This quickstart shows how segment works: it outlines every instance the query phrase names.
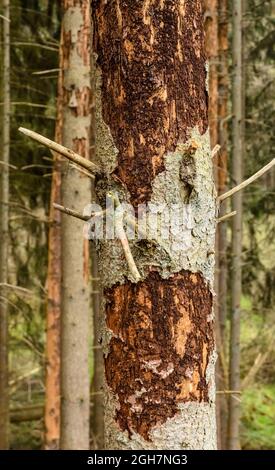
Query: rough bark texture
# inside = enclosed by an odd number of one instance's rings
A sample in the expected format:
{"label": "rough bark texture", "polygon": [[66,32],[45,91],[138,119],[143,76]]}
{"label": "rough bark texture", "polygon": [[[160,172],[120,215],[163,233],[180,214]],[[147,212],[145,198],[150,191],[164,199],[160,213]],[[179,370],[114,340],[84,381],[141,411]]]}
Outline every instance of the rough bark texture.
{"label": "rough bark texture", "polygon": [[144,281],[134,284],[128,282],[123,285],[116,285],[106,291],[106,313],[107,327],[115,334],[109,344],[109,353],[105,360],[107,384],[117,397],[120,405],[116,413],[118,422],[122,430],[127,430],[130,436],[134,431],[150,441],[150,431],[176,415],[178,411],[178,403],[208,401],[209,397],[206,369],[214,347],[212,325],[208,320],[212,310],[212,295],[201,275],[183,271],[164,281],[157,272],[151,272]]}
{"label": "rough bark texture", "polygon": [[[135,204],[148,201],[152,193],[152,183],[156,175],[164,170],[164,156],[169,151],[174,151],[179,141],[187,141],[188,129],[197,126],[202,134],[207,130],[207,101],[205,91],[205,56],[202,50],[203,36],[203,18],[201,14],[201,1],[185,2],[164,1],[160,2],[148,1],[119,2],[95,2],[97,19],[96,24],[95,45],[102,71],[103,85],[102,89],[104,106],[103,115],[105,123],[110,127],[118,152],[116,173],[131,193],[131,202]],[[106,55],[107,50],[111,51]]]}
{"label": "rough bark texture", "polygon": [[[232,231],[232,294],[231,317],[230,354],[230,380],[229,382],[230,390],[240,390],[240,316],[241,312],[240,307],[242,288],[242,193],[241,191],[233,196],[233,210],[237,211],[237,215],[233,218]],[[242,84],[242,2],[238,0],[233,1],[233,68],[232,98],[233,104],[233,131],[232,136],[233,142],[232,165],[232,173],[234,184],[239,185],[242,180],[243,135],[242,122],[243,117],[242,106],[243,103],[242,94],[243,89]],[[230,450],[236,450],[240,448],[239,424],[240,416],[240,404],[234,395],[230,395],[229,404],[229,420],[228,445]]]}
{"label": "rough bark texture", "polygon": [[[0,235],[1,239],[0,254],[0,283],[4,284],[8,282],[8,261],[9,239],[9,171],[10,145],[10,24],[9,20],[10,16],[10,4],[9,0],[3,0],[3,16],[8,19],[3,21],[3,110],[2,157],[3,165],[1,165],[1,216]],[[0,449],[5,450],[9,448],[9,395],[8,378],[9,374],[8,363],[8,303],[6,299],[7,293],[5,289],[1,287],[0,312]]]}
{"label": "rough bark texture", "polygon": [[[209,61],[209,123],[211,145],[213,149],[218,143],[218,58],[219,49],[218,40],[218,0],[204,0],[205,4],[205,18],[206,40],[206,47],[207,57]],[[219,156],[217,155],[214,161],[215,169],[215,173],[217,173]]]}
{"label": "rough bark texture", "polygon": [[[49,229],[48,258],[47,287],[48,296],[47,301],[46,350],[45,403],[45,449],[50,450],[54,450],[59,448],[60,434],[60,407],[61,403],[60,380],[60,355],[61,295],[61,213],[53,208],[53,202],[61,204],[61,161],[59,155],[54,153],[54,163],[50,202],[50,215],[51,225]],[[63,77],[63,63],[62,50],[60,47],[60,67],[58,87],[57,115],[55,135],[55,141],[62,144],[62,99]]]}
{"label": "rough bark texture", "polygon": [[[215,220],[216,209],[207,115],[208,111],[204,43],[202,2],[175,0],[113,1],[93,0],[95,30],[94,47],[97,58],[97,158],[105,168],[108,177],[97,182],[97,193],[100,201],[108,189],[117,191],[121,201],[132,202],[135,206],[139,203],[167,204],[169,208],[178,203],[187,203],[194,218],[194,227],[190,229],[191,245],[189,249],[178,250],[173,235],[159,247],[146,243],[131,242],[131,250],[143,280],[136,284],[124,260],[124,254],[118,240],[99,243],[101,275],[104,287],[104,302],[106,325],[103,334],[106,380],[105,427],[107,448],[116,449],[216,449],[213,317],[212,312],[212,297],[214,262]],[[180,243],[185,243],[186,227],[182,229]]]}
{"label": "rough bark texture", "polygon": [[[88,365],[89,349],[89,335],[90,289],[88,277],[89,266],[88,259],[88,242],[83,237],[83,223],[63,214],[62,219],[62,336],[61,340],[62,360],[61,383],[61,449],[89,449],[89,369]],[[63,33],[62,42],[64,65],[63,109],[63,144],[72,149],[84,157],[89,158],[90,154],[90,144],[89,139],[91,123],[90,109],[91,105],[90,50],[91,34],[90,6],[88,1],[64,0]],[[62,205],[80,211],[90,202],[91,194],[91,186],[89,178],[81,174],[65,162],[62,168]]]}

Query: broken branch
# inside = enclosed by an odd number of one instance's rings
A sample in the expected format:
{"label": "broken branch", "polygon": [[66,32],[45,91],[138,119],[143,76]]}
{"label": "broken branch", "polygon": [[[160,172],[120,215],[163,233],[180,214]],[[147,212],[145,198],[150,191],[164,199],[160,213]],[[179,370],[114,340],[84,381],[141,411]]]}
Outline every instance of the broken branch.
{"label": "broken branch", "polygon": [[[120,240],[130,271],[132,275],[136,282],[138,282],[141,280],[141,276],[138,270],[136,265],[130,248],[128,239],[124,229],[123,222],[124,214],[123,210],[118,210],[116,213],[116,234]],[[114,201],[117,209],[119,209],[121,205],[118,196],[115,194],[110,194]]]}
{"label": "broken branch", "polygon": [[232,217],[236,215],[237,213],[237,211],[232,211],[234,212],[231,212],[217,219],[217,223],[219,223],[223,222]]}
{"label": "broken branch", "polygon": [[217,144],[213,149],[212,152],[212,157],[213,159],[220,150],[221,148],[221,146]]}
{"label": "broken branch", "polygon": [[71,163],[70,166],[71,167],[75,169],[81,173],[92,179],[96,178],[95,177],[95,176],[87,171],[81,167],[75,164]]}
{"label": "broken branch", "polygon": [[249,178],[238,185],[227,192],[221,195],[217,198],[220,203],[229,197],[230,197],[239,191],[243,189],[253,182],[259,178],[268,171],[275,165],[275,158],[256,173]]}
{"label": "broken branch", "polygon": [[63,146],[35,132],[21,127],[19,129],[20,132],[43,145],[65,157],[74,163],[84,168],[92,173],[100,173],[101,171],[99,167],[87,159],[74,152],[74,151]]}
{"label": "broken branch", "polygon": [[74,209],[70,209],[56,203],[53,203],[53,207],[61,212],[66,214],[68,215],[84,221],[88,221],[90,218],[90,216],[86,216],[73,210]]}
{"label": "broken branch", "polygon": [[33,292],[30,290],[26,288],[20,286],[14,285],[7,283],[0,283],[0,288],[6,288],[10,290],[18,291],[24,293],[24,294],[33,295]]}
{"label": "broken branch", "polygon": [[131,273],[136,282],[138,282],[142,279],[136,265],[130,248],[128,239],[125,232],[123,225],[123,214],[122,212],[121,216],[116,216],[116,233],[121,242],[124,253]]}

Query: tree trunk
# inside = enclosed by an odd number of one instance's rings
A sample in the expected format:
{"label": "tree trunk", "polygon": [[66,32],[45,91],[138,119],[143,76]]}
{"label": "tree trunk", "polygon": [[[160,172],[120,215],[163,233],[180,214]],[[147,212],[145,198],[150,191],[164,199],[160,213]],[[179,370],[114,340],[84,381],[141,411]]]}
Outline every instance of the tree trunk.
{"label": "tree trunk", "polygon": [[[10,148],[10,4],[9,0],[3,0],[3,37],[3,116],[2,151],[2,161],[1,170],[2,174],[1,183],[1,219],[0,234],[1,238],[0,257],[0,283],[4,284],[8,283],[8,262],[9,240],[9,170]],[[9,373],[8,362],[8,303],[6,298],[7,294],[6,290],[2,286],[1,290],[0,311],[0,449],[5,450],[9,448],[9,396],[8,377]]]}
{"label": "tree trunk", "polygon": [[[51,224],[49,230],[48,259],[47,287],[48,295],[47,309],[46,344],[46,367],[45,390],[45,448],[48,450],[58,449],[60,441],[60,376],[60,345],[61,303],[61,213],[53,208],[53,202],[61,204],[61,161],[59,155],[54,153],[54,158],[52,182],[50,202],[50,216]],[[62,102],[63,80],[63,63],[62,48],[60,48],[60,68],[58,84],[57,113],[55,136],[55,141],[62,144]]]}
{"label": "tree trunk", "polygon": [[94,355],[93,353],[94,363],[93,380],[92,389],[93,405],[92,424],[94,443],[94,447],[97,449],[104,449],[104,407],[103,398],[104,376],[104,366],[102,346],[100,342],[101,336],[102,323],[101,300],[102,294],[99,280],[98,263],[98,257],[95,249],[93,246],[92,253],[92,265],[93,287],[93,295],[94,341]]}
{"label": "tree trunk", "polygon": [[103,334],[106,383],[105,437],[107,447],[113,449],[216,449],[215,398],[215,350],[213,328],[213,289],[216,204],[208,126],[203,10],[201,1],[117,1],[106,4],[105,0],[93,0],[95,29],[94,46],[97,57],[97,156],[109,177],[97,182],[97,196],[103,200],[106,192],[118,192],[121,202],[130,202],[137,211],[139,204],[165,204],[172,215],[176,205],[185,207],[192,215],[192,229],[187,228],[187,218],[179,223],[181,228],[176,234],[173,225],[167,240],[159,239],[159,245],[146,240],[129,242],[142,280],[136,283],[125,261],[119,240],[100,241],[100,270],[103,283],[106,324]]}
{"label": "tree trunk", "polygon": [[[218,0],[205,0],[205,19],[206,41],[206,51],[209,62],[209,121],[211,145],[213,149],[218,143],[218,58],[219,47],[218,42]],[[219,157],[217,153],[214,159],[215,173],[218,173],[218,163]]]}
{"label": "tree trunk", "polygon": [[[228,123],[228,88],[229,84],[228,73],[228,0],[219,0],[218,9],[219,18],[218,24],[219,57],[218,80],[218,141],[221,148],[219,153],[217,181],[218,192],[219,196],[227,190],[227,155],[228,135],[227,131]],[[218,245],[218,287],[217,317],[219,324],[219,338],[218,342],[219,356],[219,379],[217,383],[219,390],[225,390],[227,387],[226,346],[227,348],[225,332],[226,327],[227,307],[227,236],[228,224],[222,223],[218,225],[217,233]],[[225,449],[227,445],[227,439],[228,398],[224,395],[220,395],[219,398],[219,437],[220,448]],[[228,212],[226,201],[224,202],[220,209],[220,218]]]}
{"label": "tree trunk", "polygon": [[[240,390],[240,310],[242,287],[242,192],[240,191],[232,197],[233,209],[238,214],[233,218],[232,231],[232,295],[231,318],[230,351],[230,390]],[[238,185],[242,180],[243,135],[242,128],[242,120],[243,116],[242,109],[242,10],[242,2],[238,0],[233,1],[233,61],[233,81],[232,88],[233,94],[232,98],[233,104],[233,132],[232,173],[234,185]],[[228,443],[230,451],[240,449],[239,431],[240,409],[240,404],[233,393],[229,399],[229,422]]]}
{"label": "tree trunk", "polygon": [[[83,223],[63,214],[62,219],[62,330],[61,353],[62,360],[61,383],[61,449],[89,449],[89,368],[88,364],[89,352],[89,323],[90,300],[88,241],[83,238]],[[77,0],[64,0],[63,38],[62,42],[64,62],[63,119],[63,144],[86,158],[90,158],[91,96],[90,58],[91,27],[89,2]],[[80,211],[91,201],[91,186],[90,179],[80,173],[66,162],[62,167],[62,205]]]}
{"label": "tree trunk", "polygon": [[[219,81],[219,45],[218,0],[205,0],[205,19],[206,41],[206,50],[209,63],[209,118],[210,138],[212,150],[219,142],[219,95],[218,91]],[[215,301],[215,329],[217,341],[217,348],[218,358],[216,366],[216,386],[221,390],[221,363],[220,359],[221,339],[221,329],[219,313],[219,306],[220,290],[219,286],[220,274],[220,241],[219,239],[220,231],[218,226],[216,237],[216,255],[215,278],[215,291],[217,295]],[[223,397],[217,396],[216,401],[217,435],[218,448],[221,449],[222,405]],[[219,151],[213,159],[214,165],[214,172],[216,187],[219,188],[220,166],[219,162],[220,156]]]}
{"label": "tree trunk", "polygon": [[[97,252],[94,243],[91,248],[92,266],[92,284],[93,292],[92,296],[93,304],[93,326],[94,336],[93,340],[94,346],[93,362],[94,366],[93,373],[92,389],[91,387],[92,395],[93,411],[91,419],[92,419],[91,427],[93,435],[93,448],[98,449],[104,449],[104,396],[103,392],[104,380],[104,368],[103,353],[101,344],[102,316],[101,308],[102,296],[102,290],[99,277]],[[96,160],[96,156],[95,147],[96,143],[95,128],[95,68],[94,64],[93,51],[91,51],[92,85],[93,100],[92,111],[91,140],[92,151],[91,153],[93,162]],[[94,200],[96,196],[94,184],[92,184],[92,194]]]}

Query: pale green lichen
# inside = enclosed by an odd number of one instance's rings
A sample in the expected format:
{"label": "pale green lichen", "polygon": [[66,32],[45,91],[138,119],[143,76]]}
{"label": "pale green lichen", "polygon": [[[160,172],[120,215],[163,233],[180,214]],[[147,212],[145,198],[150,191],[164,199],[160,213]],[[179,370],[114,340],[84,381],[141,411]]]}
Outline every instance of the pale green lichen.
{"label": "pale green lichen", "polygon": [[[177,233],[177,238],[173,240],[173,233],[169,241],[165,241],[167,250],[170,254],[170,260],[168,264],[165,259],[162,263],[161,274],[166,277],[183,269],[195,272],[201,272],[205,278],[212,284],[213,280],[215,259],[214,252],[216,225],[216,193],[213,178],[212,162],[209,135],[208,131],[202,136],[196,128],[190,131],[190,139],[184,144],[179,144],[173,153],[168,153],[165,158],[165,171],[159,174],[155,179],[153,185],[153,191],[151,202],[158,204],[166,203],[168,205],[183,203],[184,185],[180,178],[181,164],[186,153],[191,145],[198,147],[193,155],[195,170],[195,174],[192,179],[192,191],[187,204],[188,210],[192,217],[193,225],[189,230],[192,233],[187,233],[185,221],[183,219],[182,233]],[[192,237],[189,249],[178,250],[178,246],[184,246],[186,236]]]}
{"label": "pale green lichen", "polygon": [[[192,191],[187,203],[188,210],[192,217],[192,226],[188,226],[188,222],[183,219],[176,236],[171,232],[168,240],[162,240],[159,246],[153,241],[149,241],[145,244],[135,241],[130,242],[131,249],[138,269],[143,279],[146,277],[150,266],[155,266],[164,279],[184,269],[193,272],[201,272],[213,288],[214,267],[215,259],[214,253],[216,222],[216,196],[212,171],[212,163],[208,131],[202,136],[196,128],[190,132],[190,139],[184,144],[179,144],[174,152],[169,152],[165,158],[165,170],[157,175],[153,183],[153,190],[150,202],[156,205],[163,204],[169,207],[182,203],[185,197],[185,186],[180,177],[181,165],[191,145],[197,145],[193,155],[195,172],[192,181]],[[116,283],[123,283],[126,277],[134,283],[133,278],[125,261],[121,243],[117,240],[104,240],[100,242],[101,260],[101,269],[104,287],[110,287]],[[129,194],[120,188],[119,195],[121,202],[129,200]],[[113,185],[114,191],[118,191],[118,185],[109,181],[109,188]],[[190,241],[190,246],[185,246],[187,236]],[[115,152],[113,147],[112,159],[113,165]],[[149,216],[147,223],[151,224]]]}

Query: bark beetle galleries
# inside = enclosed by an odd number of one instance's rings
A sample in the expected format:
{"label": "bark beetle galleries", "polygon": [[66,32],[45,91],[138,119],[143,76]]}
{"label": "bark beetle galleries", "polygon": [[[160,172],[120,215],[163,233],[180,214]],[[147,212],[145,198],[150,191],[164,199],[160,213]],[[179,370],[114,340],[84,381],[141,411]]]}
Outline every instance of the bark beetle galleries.
{"label": "bark beetle galleries", "polygon": [[212,321],[208,321],[212,311],[212,295],[208,286],[201,275],[184,270],[168,279],[163,280],[157,272],[151,272],[145,281],[135,284],[128,282],[123,285],[116,285],[105,291],[107,301],[106,308],[107,325],[113,334],[106,359],[106,377],[108,385],[119,401],[116,417],[117,422],[123,431],[136,432],[143,436],[146,440],[150,440],[150,430],[156,426],[164,423],[178,412],[178,404],[189,401],[208,401],[208,385],[206,379],[206,370],[214,345]]}
{"label": "bark beetle galleries", "polygon": [[109,126],[116,146],[119,150],[117,174],[131,193],[131,201],[134,205],[147,202],[150,198],[152,189],[152,182],[157,174],[164,170],[164,156],[170,151],[174,151],[178,143],[187,141],[189,128],[198,127],[201,133],[205,132],[208,126],[207,119],[207,95],[205,87],[206,75],[205,66],[202,0],[116,0],[112,1],[92,0],[95,30],[94,39],[94,49],[98,56],[98,63],[102,72],[102,99],[104,119]]}

